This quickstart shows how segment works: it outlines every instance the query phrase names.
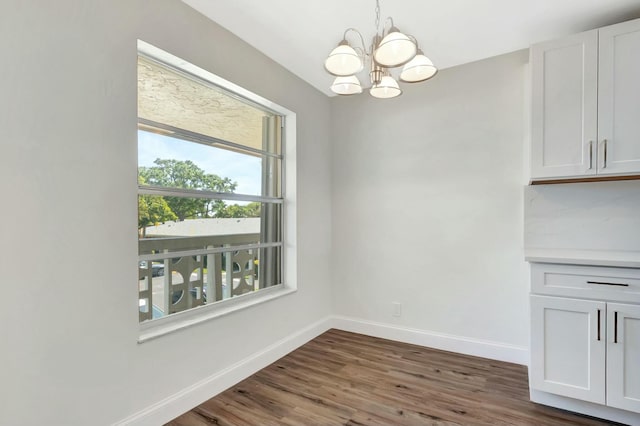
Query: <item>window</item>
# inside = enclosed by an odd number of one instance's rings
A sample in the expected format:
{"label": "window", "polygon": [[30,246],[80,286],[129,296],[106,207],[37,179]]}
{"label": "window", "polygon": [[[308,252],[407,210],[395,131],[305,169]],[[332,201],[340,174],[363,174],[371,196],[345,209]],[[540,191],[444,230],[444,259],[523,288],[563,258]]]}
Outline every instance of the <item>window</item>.
{"label": "window", "polygon": [[285,183],[285,120],[291,113],[218,77],[143,42],[139,42],[138,71],[138,220],[139,322],[145,323],[210,305],[222,306],[227,300],[284,285],[284,242],[286,209]]}

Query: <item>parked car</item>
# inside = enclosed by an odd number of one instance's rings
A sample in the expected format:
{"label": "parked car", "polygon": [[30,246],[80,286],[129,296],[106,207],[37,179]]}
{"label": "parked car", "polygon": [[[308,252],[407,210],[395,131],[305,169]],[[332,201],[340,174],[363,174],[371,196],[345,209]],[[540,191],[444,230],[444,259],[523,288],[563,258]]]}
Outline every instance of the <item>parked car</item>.
{"label": "parked car", "polygon": [[[172,304],[176,304],[180,299],[183,293],[182,291],[174,291],[172,294]],[[195,288],[191,288],[189,292],[192,298],[195,299],[197,298],[197,291]],[[202,293],[201,295],[204,303],[206,303],[206,287],[202,287]]]}
{"label": "parked car", "polygon": [[[156,277],[163,276],[164,274],[164,264],[155,262],[157,263],[152,262],[151,266],[152,270],[152,277]],[[139,264],[139,268],[146,269],[148,268],[148,262],[146,261],[140,261]]]}

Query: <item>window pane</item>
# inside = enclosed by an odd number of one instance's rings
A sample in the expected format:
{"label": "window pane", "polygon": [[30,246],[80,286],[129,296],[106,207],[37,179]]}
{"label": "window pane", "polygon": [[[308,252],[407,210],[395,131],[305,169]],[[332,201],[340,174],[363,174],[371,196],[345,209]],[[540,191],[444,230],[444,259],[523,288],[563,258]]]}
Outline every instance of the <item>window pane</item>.
{"label": "window pane", "polygon": [[[256,107],[247,101],[199,79],[173,70],[143,57],[138,57],[138,117],[144,119],[220,139],[256,149],[265,150],[269,134],[280,131],[273,114]],[[280,145],[278,141],[269,148],[271,152],[280,153]],[[273,140],[280,140],[278,136]]]}
{"label": "window pane", "polygon": [[211,246],[218,247],[261,243],[282,242],[281,222],[282,214],[282,205],[273,203],[245,202],[164,196],[138,195],[139,212],[138,217],[138,234],[140,241],[139,254],[148,254],[156,252],[201,249]]}
{"label": "window pane", "polygon": [[157,134],[140,130],[138,134],[138,149],[139,183],[170,188],[182,188],[274,197],[281,197],[281,160],[274,157],[252,153],[240,153],[221,147],[214,147],[177,138]]}
{"label": "window pane", "polygon": [[249,293],[281,283],[281,270],[280,247],[240,250],[197,256],[187,256],[176,258],[168,258],[162,261],[154,262],[140,261],[139,266],[139,313],[140,321],[155,319],[196,307],[213,303]]}
{"label": "window pane", "polygon": [[269,248],[264,248],[259,250],[259,257],[258,261],[260,288],[265,288],[282,283],[282,259],[281,257],[282,247],[271,247]]}

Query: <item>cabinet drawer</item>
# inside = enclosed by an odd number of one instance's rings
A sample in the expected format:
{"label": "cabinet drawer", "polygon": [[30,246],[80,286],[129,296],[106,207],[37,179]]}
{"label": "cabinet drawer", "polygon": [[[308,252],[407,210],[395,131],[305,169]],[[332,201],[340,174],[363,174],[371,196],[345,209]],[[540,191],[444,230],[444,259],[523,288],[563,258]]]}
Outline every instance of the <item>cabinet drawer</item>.
{"label": "cabinet drawer", "polygon": [[568,265],[535,263],[531,265],[532,293],[546,295],[562,296],[615,301],[640,303],[640,269]]}

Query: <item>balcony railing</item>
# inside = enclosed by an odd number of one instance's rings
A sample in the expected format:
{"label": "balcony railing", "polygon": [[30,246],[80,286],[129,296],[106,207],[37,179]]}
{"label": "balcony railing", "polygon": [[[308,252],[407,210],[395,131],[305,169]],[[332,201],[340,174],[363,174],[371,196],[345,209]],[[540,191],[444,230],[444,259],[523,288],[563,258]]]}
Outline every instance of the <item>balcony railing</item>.
{"label": "balcony railing", "polygon": [[[279,263],[272,261],[280,259],[278,243],[260,244],[260,234],[248,234],[165,238],[139,239],[139,322],[146,321],[237,296],[279,283]],[[275,266],[269,268],[264,260],[269,260],[268,264]],[[259,268],[261,262],[265,267]]]}

